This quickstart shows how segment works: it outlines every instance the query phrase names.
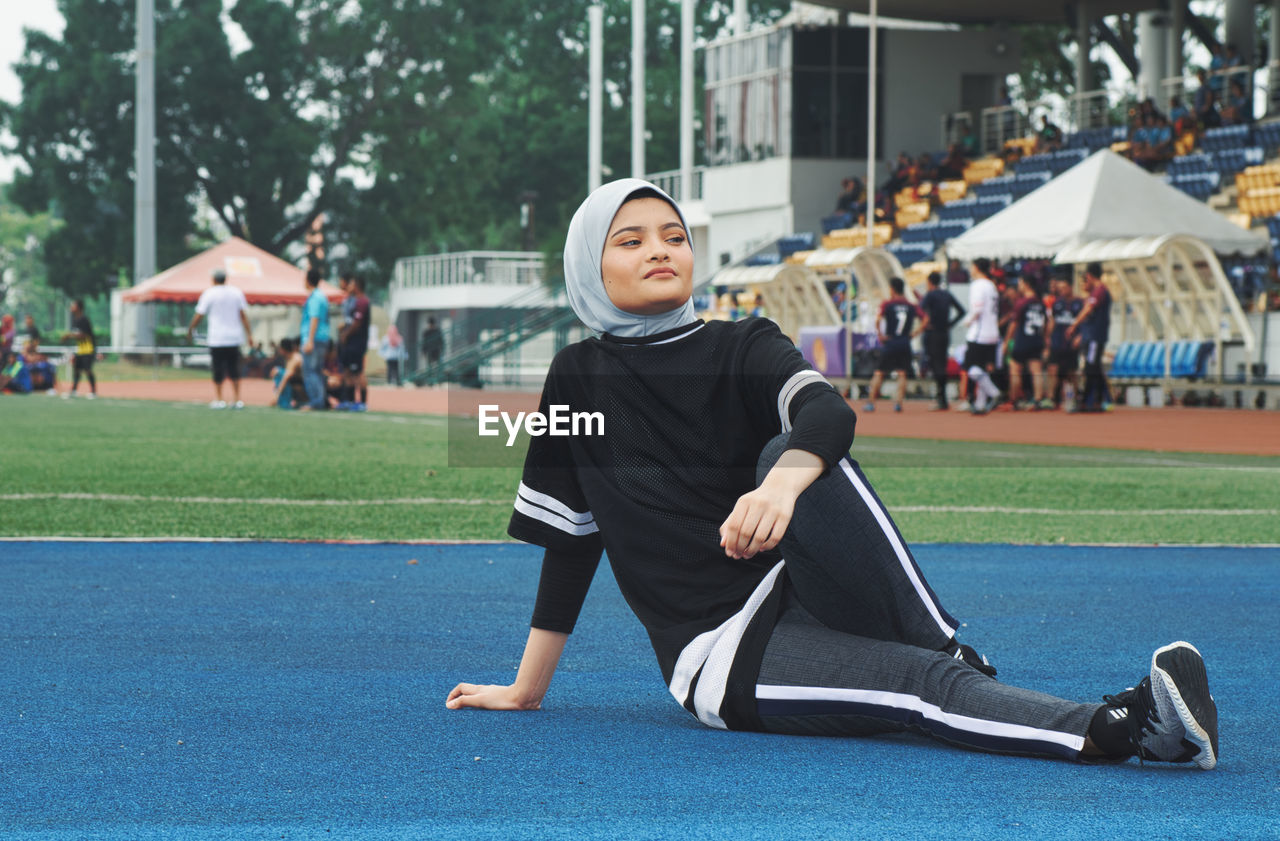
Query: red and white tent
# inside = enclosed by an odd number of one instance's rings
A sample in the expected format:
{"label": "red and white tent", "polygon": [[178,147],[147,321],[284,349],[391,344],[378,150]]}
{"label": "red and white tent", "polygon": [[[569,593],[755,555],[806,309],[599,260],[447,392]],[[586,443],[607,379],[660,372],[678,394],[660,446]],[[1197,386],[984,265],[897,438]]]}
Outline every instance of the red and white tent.
{"label": "red and white tent", "polygon": [[[302,305],[308,296],[303,270],[239,238],[231,238],[162,272],[123,292],[121,299],[127,303],[166,302],[195,303],[202,292],[210,286],[213,272],[220,268],[227,273],[227,283],[241,289],[250,305]],[[323,280],[319,287],[332,304],[343,298],[341,290]]]}

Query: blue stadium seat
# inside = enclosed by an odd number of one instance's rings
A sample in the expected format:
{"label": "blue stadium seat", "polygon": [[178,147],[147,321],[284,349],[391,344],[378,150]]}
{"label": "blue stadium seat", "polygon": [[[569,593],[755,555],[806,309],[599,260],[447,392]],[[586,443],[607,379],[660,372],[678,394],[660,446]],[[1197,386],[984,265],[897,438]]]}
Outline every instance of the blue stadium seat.
{"label": "blue stadium seat", "polygon": [[1016,177],[1012,174],[990,178],[976,185],[970,192],[979,198],[1001,194],[1007,194],[1011,192]]}
{"label": "blue stadium seat", "polygon": [[799,251],[810,250],[814,248],[815,238],[814,234],[810,232],[804,232],[780,238],[777,243],[777,247],[780,254],[784,258]]}
{"label": "blue stadium seat", "polygon": [[1258,124],[1254,126],[1253,134],[1255,143],[1262,147],[1264,151],[1277,149],[1280,145],[1280,122],[1272,122],[1264,124]]}
{"label": "blue stadium seat", "polygon": [[1264,150],[1259,145],[1219,150],[1214,155],[1216,161],[1217,169],[1224,178],[1233,176],[1247,167],[1262,164],[1265,160]]}
{"label": "blue stadium seat", "polygon": [[1247,125],[1233,125],[1207,129],[1202,137],[1201,146],[1208,151],[1216,152],[1242,148],[1249,145],[1251,137],[1251,127]]}
{"label": "blue stadium seat", "polygon": [[908,226],[901,233],[900,239],[904,243],[931,243],[935,240],[939,226],[939,221],[931,219]]}
{"label": "blue stadium seat", "polygon": [[829,215],[823,218],[821,222],[823,233],[828,234],[835,230],[846,229],[853,226],[854,220],[854,214],[847,212],[843,212]]}
{"label": "blue stadium seat", "polygon": [[1191,376],[1194,368],[1194,358],[1198,348],[1196,343],[1186,340],[1172,343],[1170,355],[1170,372],[1172,377],[1183,378]]}
{"label": "blue stadium seat", "polygon": [[967,196],[967,197],[942,205],[937,212],[938,217],[940,221],[950,221],[968,218],[972,219],[978,205],[978,200],[976,196]]}
{"label": "blue stadium seat", "polygon": [[1109,375],[1116,378],[1127,378],[1133,376],[1133,360],[1139,347],[1138,343],[1130,342],[1123,342],[1117,349],[1113,359]]}
{"label": "blue stadium seat", "polygon": [[754,255],[748,258],[744,262],[744,266],[757,266],[776,265],[780,263],[782,259],[780,254],[774,252],[772,253],[763,253]]}
{"label": "blue stadium seat", "polygon": [[1217,172],[1217,168],[1212,157],[1204,153],[1194,153],[1188,155],[1176,157],[1171,161],[1167,169],[1168,175],[1186,175],[1200,173]]}
{"label": "blue stadium seat", "polygon": [[894,254],[904,267],[912,265],[917,262],[933,259],[936,249],[932,242],[927,243],[907,243],[893,244],[888,247],[889,251]]}
{"label": "blue stadium seat", "polygon": [[1148,342],[1139,367],[1139,376],[1150,378],[1159,378],[1164,376],[1165,349],[1163,342]]}

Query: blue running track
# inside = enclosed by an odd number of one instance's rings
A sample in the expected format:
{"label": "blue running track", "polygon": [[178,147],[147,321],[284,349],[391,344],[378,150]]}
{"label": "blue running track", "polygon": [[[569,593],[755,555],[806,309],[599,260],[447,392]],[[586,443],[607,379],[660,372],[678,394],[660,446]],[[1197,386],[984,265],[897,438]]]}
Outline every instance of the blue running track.
{"label": "blue running track", "polygon": [[1154,647],[1187,638],[1204,652],[1221,716],[1221,764],[1213,773],[1168,764],[1096,766],[975,754],[910,736],[839,740],[715,732],[700,726],[667,696],[644,636],[603,567],[542,713],[449,712],[442,703],[454,683],[510,681],[526,635],[540,552],[514,545],[463,546],[0,542],[0,839],[573,839],[824,839],[828,838],[1277,839],[1280,835],[1280,742],[1276,629],[1280,618],[1280,552],[1274,549],[1092,548],[931,545],[916,547],[919,561],[950,611],[967,623],[961,635],[1000,667],[1000,679],[1087,701],[1123,689],[1145,674]]}

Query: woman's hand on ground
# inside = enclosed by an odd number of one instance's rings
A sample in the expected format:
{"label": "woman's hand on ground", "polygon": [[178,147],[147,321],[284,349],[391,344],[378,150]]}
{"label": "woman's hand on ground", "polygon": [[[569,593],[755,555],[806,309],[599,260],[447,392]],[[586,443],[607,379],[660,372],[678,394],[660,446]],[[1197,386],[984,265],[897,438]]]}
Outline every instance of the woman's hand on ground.
{"label": "woman's hand on ground", "polygon": [[522,698],[514,685],[505,686],[499,685],[479,685],[460,683],[450,692],[446,701],[446,707],[454,710],[468,708],[496,710],[540,710],[540,702]]}

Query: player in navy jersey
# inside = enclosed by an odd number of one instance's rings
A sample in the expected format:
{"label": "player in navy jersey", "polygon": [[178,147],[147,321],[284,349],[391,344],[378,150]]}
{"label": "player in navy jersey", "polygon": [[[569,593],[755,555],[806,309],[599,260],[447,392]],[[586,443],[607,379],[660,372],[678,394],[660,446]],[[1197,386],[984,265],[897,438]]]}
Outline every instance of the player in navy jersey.
{"label": "player in navy jersey", "polygon": [[1033,407],[1039,409],[1052,408],[1052,404],[1045,402],[1042,357],[1045,347],[1046,309],[1036,289],[1036,279],[1024,273],[1018,280],[1019,297],[1014,304],[1005,339],[1012,344],[1010,371],[1010,399],[1015,409],[1023,408],[1024,369],[1030,373],[1033,392]]}
{"label": "player in navy jersey", "polygon": [[1084,304],[1083,300],[1074,296],[1071,280],[1062,278],[1053,280],[1054,301],[1049,313],[1049,321],[1046,329],[1049,339],[1047,351],[1048,369],[1048,396],[1058,407],[1067,401],[1068,396],[1072,398],[1079,392],[1078,374],[1079,366],[1079,352],[1076,342],[1066,337],[1067,329],[1079,314]]}
{"label": "player in navy jersey", "polygon": [[701,322],[690,305],[694,264],[686,223],[674,201],[648,182],[627,178],[596,189],[573,216],[564,253],[567,295],[579,318],[602,335],[567,346],[552,361],[540,403],[544,415],[559,406],[604,416],[605,428],[581,435],[532,435],[508,532],[545,550],[531,628],[513,684],[457,684],[445,700],[449,709],[540,709],[603,552],[626,601],[646,629],[668,689],[679,704],[709,727],[793,734],[850,736],[913,731],[977,750],[1073,759],[1130,757],[1214,766],[1217,752],[1216,713],[1200,653],[1184,642],[1157,649],[1148,674],[1134,688],[1096,703],[1076,703],[1000,683],[986,661],[954,638],[959,623],[943,609],[888,513],[848,451],[853,438],[854,412],[771,321]]}
{"label": "player in navy jersey", "polygon": [[925,315],[925,327],[924,338],[925,350],[936,388],[936,403],[933,409],[946,411],[949,407],[946,390],[950,339],[950,330],[966,315],[966,311],[948,289],[941,288],[942,276],[937,272],[931,272],[928,277],[929,290],[919,304]]}
{"label": "player in navy jersey", "polygon": [[875,411],[875,402],[879,397],[885,374],[896,371],[898,378],[897,398],[894,409],[897,413],[902,411],[907,379],[912,367],[912,354],[911,341],[926,327],[926,319],[920,308],[905,298],[905,284],[901,278],[894,277],[888,281],[893,295],[882,303],[877,320],[878,337],[881,344],[881,356],[871,382],[869,398],[863,409],[870,412]]}
{"label": "player in navy jersey", "polygon": [[1088,296],[1079,314],[1067,329],[1066,334],[1068,339],[1078,336],[1084,356],[1084,388],[1078,409],[1087,412],[1100,412],[1111,408],[1111,399],[1109,387],[1103,367],[1103,354],[1109,338],[1110,314],[1112,299],[1108,289],[1101,279],[1102,271],[1101,263],[1089,263],[1084,274],[1084,283]]}

